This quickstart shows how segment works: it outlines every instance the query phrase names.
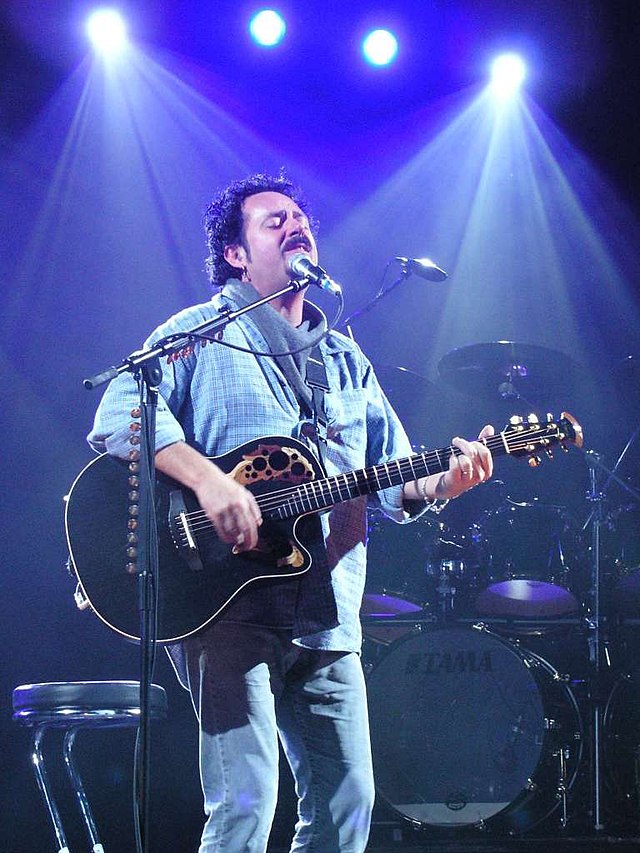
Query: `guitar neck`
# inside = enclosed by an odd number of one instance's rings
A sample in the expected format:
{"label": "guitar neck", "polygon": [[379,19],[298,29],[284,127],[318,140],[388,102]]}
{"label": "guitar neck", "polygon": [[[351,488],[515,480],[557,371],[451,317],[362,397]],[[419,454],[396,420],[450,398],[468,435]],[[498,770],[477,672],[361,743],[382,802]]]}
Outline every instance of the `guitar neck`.
{"label": "guitar neck", "polygon": [[[452,455],[460,455],[461,451],[452,446],[430,450],[397,460],[325,478],[310,481],[298,486],[274,492],[257,498],[262,511],[269,517],[280,519],[291,518],[305,513],[327,509],[334,505],[447,470]],[[501,433],[484,440],[493,456],[509,452],[508,446]]]}

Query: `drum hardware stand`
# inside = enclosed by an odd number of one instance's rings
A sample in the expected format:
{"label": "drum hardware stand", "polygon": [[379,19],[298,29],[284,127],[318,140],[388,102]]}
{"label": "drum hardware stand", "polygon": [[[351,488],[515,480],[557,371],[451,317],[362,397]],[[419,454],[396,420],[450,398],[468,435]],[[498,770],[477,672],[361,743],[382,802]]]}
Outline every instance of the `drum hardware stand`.
{"label": "drum hardware stand", "polygon": [[439,580],[436,589],[438,597],[440,615],[443,621],[445,622],[454,615],[454,610],[455,598],[457,590],[455,585],[451,580],[450,573],[448,573],[443,565],[441,567]]}
{"label": "drum hardware stand", "polygon": [[[558,759],[558,771],[556,797],[561,804],[561,814],[559,822],[560,827],[565,830],[569,823],[568,799],[569,785],[567,762],[571,756],[571,751],[569,745],[563,744],[551,754]],[[558,721],[547,717],[545,726],[547,730],[558,729]],[[554,676],[554,680],[565,683],[570,681],[570,677],[556,672]],[[539,660],[535,658],[531,661],[531,665],[539,665]]]}
{"label": "drum hardware stand", "polygon": [[563,830],[568,826],[568,813],[567,798],[568,794],[567,781],[567,767],[566,763],[569,756],[569,747],[563,745],[556,753],[559,768],[558,779],[557,798],[560,799],[562,812],[560,820],[560,825]]}
{"label": "drum hardware stand", "polygon": [[[602,632],[601,602],[600,533],[603,522],[603,507],[608,487],[614,481],[638,498],[639,494],[620,478],[616,472],[625,455],[640,432],[640,426],[634,431],[611,471],[603,465],[600,454],[592,450],[584,452],[584,457],[589,469],[589,490],[585,498],[593,505],[591,511],[582,529],[586,531],[590,527],[591,571],[591,584],[590,591],[591,605],[590,612],[585,621],[589,634],[588,640],[589,660],[593,673],[589,687],[589,696],[592,715],[591,772],[593,807],[593,828],[598,832],[604,829],[602,821],[602,764],[603,752],[602,745],[603,701],[602,691],[604,671],[611,668],[608,642]],[[598,487],[598,468],[608,475],[602,488]],[[640,799],[640,787],[636,794]]]}
{"label": "drum hardware stand", "polygon": [[640,814],[640,743],[634,749],[634,778],[636,797],[636,811],[639,816]]}
{"label": "drum hardware stand", "polygon": [[[597,476],[597,468],[601,463],[601,455],[593,451],[588,451],[584,454],[589,470],[589,490],[586,497],[592,505],[591,513],[583,529],[590,525],[591,529],[590,534],[591,562],[590,613],[587,618],[589,659],[593,674],[590,680],[589,697],[591,708],[591,767],[592,815],[593,827],[598,833],[604,829],[601,810],[602,786],[601,770],[602,760],[602,713],[601,675],[603,660],[603,648],[601,628],[600,601],[600,529],[602,524],[604,493],[598,489]],[[606,658],[608,667],[608,652]]]}

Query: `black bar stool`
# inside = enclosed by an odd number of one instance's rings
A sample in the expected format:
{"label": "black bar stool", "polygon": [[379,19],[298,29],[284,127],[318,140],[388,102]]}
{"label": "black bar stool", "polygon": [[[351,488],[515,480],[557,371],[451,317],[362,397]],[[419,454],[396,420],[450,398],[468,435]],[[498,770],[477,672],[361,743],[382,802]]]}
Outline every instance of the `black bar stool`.
{"label": "black bar stool", "polygon": [[[48,810],[57,840],[59,853],[70,853],[58,809],[47,775],[42,747],[44,735],[49,728],[64,729],[63,755],[68,775],[76,797],[89,838],[93,853],[105,853],[99,838],[96,825],[72,752],[77,732],[84,728],[137,727],[140,719],[139,682],[127,681],[98,681],[94,682],[59,682],[22,685],[13,690],[13,719],[22,724],[34,727],[32,742],[32,761],[38,784]],[[164,688],[154,684],[150,691],[149,707],[151,719],[164,719],[167,714],[167,698]]]}

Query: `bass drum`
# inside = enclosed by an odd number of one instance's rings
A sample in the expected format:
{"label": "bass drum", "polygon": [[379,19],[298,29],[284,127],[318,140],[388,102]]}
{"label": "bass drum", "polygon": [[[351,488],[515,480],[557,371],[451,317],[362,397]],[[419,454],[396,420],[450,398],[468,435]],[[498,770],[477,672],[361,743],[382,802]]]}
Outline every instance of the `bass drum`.
{"label": "bass drum", "polygon": [[487,821],[510,833],[526,832],[566,802],[562,796],[574,783],[582,751],[582,728],[577,705],[571,690],[548,662],[483,629],[437,628],[414,634],[395,643],[368,676],[371,734],[377,792],[402,817],[416,824],[442,828],[483,827]]}

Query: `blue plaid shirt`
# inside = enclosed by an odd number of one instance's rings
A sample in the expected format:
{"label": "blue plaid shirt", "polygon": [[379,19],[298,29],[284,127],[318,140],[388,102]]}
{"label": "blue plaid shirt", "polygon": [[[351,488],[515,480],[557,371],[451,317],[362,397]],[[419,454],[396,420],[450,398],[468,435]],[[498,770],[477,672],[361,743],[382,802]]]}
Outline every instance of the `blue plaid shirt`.
{"label": "blue plaid shirt", "polygon": [[[236,351],[215,343],[193,344],[175,357],[164,358],[156,431],[157,449],[184,440],[208,456],[217,456],[264,435],[294,436],[306,442],[299,403],[275,360]],[[267,587],[247,587],[218,618],[292,628],[295,641],[306,648],[359,651],[361,643],[359,612],[365,582],[367,501],[377,503],[392,518],[400,522],[410,519],[401,497],[401,487],[393,487],[376,495],[340,504],[321,516],[326,552],[301,579],[278,582]],[[327,424],[327,442],[323,452],[325,467],[329,476],[410,455],[412,451],[408,438],[379,385],[370,363],[355,342],[334,331],[320,343],[330,389],[323,397]],[[96,414],[94,428],[87,439],[95,450],[125,458],[130,450],[130,412],[138,402],[137,386],[129,373],[117,377],[107,389]],[[219,310],[238,308],[223,291],[210,301],[181,311],[156,330],[144,344],[148,347],[164,336],[192,328],[215,317]],[[268,344],[248,313],[224,329],[224,341],[253,350],[268,351]],[[317,319],[318,309],[306,302],[304,315]]]}

